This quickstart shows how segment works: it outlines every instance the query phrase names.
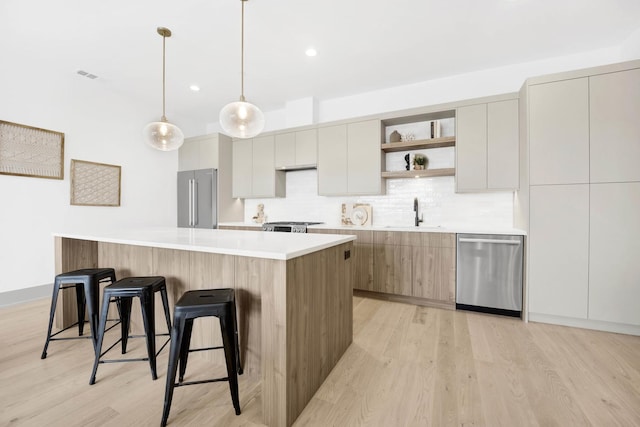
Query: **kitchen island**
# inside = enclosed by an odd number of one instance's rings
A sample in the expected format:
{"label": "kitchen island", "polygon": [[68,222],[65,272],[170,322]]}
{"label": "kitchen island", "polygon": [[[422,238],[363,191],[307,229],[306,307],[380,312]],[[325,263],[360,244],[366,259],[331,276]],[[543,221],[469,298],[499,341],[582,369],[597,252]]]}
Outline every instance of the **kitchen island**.
{"label": "kitchen island", "polygon": [[[352,253],[355,236],[287,233],[256,233],[249,231],[157,228],[103,232],[55,233],[56,274],[80,268],[114,267],[118,277],[160,275],[166,277],[170,302],[174,303],[186,290],[231,287],[236,290],[241,354],[245,375],[255,375],[261,377],[263,420],[268,426],[291,426],[352,341]],[[193,340],[196,347],[219,345],[219,326],[210,322],[194,326]],[[65,297],[57,315],[60,327],[74,322],[74,297]],[[206,352],[204,356],[222,364],[224,357]]]}

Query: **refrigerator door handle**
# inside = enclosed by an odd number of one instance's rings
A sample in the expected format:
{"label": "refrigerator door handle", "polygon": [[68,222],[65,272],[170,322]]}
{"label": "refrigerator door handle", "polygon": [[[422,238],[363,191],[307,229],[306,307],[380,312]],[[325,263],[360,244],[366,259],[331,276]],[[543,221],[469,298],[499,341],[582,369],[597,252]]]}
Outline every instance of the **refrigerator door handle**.
{"label": "refrigerator door handle", "polygon": [[194,180],[190,178],[188,182],[189,186],[189,198],[188,209],[189,207],[188,224],[189,226],[193,226],[193,190]]}
{"label": "refrigerator door handle", "polygon": [[193,226],[195,227],[198,223],[198,214],[197,216],[198,208],[198,193],[197,189],[198,185],[197,181],[194,180],[193,193]]}

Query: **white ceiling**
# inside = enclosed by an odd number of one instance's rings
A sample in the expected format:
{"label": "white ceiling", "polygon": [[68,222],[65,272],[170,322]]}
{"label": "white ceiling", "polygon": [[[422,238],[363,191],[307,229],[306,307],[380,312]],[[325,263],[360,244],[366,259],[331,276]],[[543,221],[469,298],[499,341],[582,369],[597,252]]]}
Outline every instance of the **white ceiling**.
{"label": "white ceiling", "polygon": [[[286,101],[312,96],[322,100],[428,80],[440,77],[620,45],[640,26],[640,0],[253,0],[245,2],[245,96],[264,111],[283,109]],[[167,116],[189,117],[202,124],[216,122],[220,108],[240,96],[240,0],[0,0],[1,51],[4,57],[0,66],[23,67],[46,64],[44,77],[84,70],[100,76],[95,82],[115,91],[135,98],[150,110],[150,118],[161,114],[161,63],[162,39],[156,32],[156,26],[167,26],[174,36],[167,40]],[[304,50],[313,45],[319,53],[315,58],[305,57]],[[196,94],[189,90],[189,84],[198,84],[202,90]]]}

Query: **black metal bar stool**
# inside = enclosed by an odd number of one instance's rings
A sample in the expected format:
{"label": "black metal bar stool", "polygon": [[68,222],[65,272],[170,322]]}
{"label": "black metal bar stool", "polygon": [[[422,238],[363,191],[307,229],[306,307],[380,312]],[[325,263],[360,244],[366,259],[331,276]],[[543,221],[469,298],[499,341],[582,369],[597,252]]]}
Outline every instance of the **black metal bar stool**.
{"label": "black metal bar stool", "polygon": [[[94,366],[90,380],[90,385],[94,384],[99,363],[110,363],[140,361],[149,361],[153,380],[157,379],[156,357],[168,343],[170,338],[166,341],[156,353],[155,336],[168,336],[171,329],[170,311],[169,310],[165,278],[160,276],[152,277],[131,277],[122,279],[104,288],[100,320],[97,338]],[[119,343],[121,343],[122,354],[126,354],[128,338],[139,338],[145,336],[148,358],[102,360],[104,355]],[[110,302],[117,302],[120,306],[121,328],[121,337],[105,351],[101,352],[104,339],[108,310]],[[145,331],[145,335],[129,335],[129,331],[132,300],[133,296],[140,298],[142,317]],[[164,309],[168,332],[164,334],[155,334],[155,305],[154,297],[156,292],[160,292]]]}
{"label": "black metal bar stool", "polygon": [[[98,310],[99,304],[100,284],[109,282],[113,283],[117,281],[114,268],[89,268],[72,271],[60,274],[56,276],[54,283],[47,336],[41,358],[45,359],[47,355],[47,351],[50,341],[86,338],[91,338],[94,349],[95,350],[97,340],[98,324]],[[69,288],[76,288],[77,313],[78,321],[67,327],[53,334],[52,330],[59,291]],[[77,325],[78,327],[78,337],[68,337],[54,338],[59,334]],[[91,336],[83,336],[83,332],[85,320],[85,308],[88,312],[89,322],[91,332]]]}
{"label": "black metal bar stool", "polygon": [[[241,413],[239,402],[238,385],[237,375],[243,373],[240,361],[239,343],[234,289],[223,289],[186,291],[175,305],[174,312],[174,323],[171,334],[171,342],[162,420],[161,425],[166,425],[170,410],[174,387],[223,381],[228,381],[234,408],[237,416]],[[188,382],[183,382],[189,352],[219,349],[224,349],[228,377]],[[214,347],[190,349],[190,342],[194,318],[214,316],[219,318],[223,345]],[[179,382],[175,384],[175,378],[179,360]]]}

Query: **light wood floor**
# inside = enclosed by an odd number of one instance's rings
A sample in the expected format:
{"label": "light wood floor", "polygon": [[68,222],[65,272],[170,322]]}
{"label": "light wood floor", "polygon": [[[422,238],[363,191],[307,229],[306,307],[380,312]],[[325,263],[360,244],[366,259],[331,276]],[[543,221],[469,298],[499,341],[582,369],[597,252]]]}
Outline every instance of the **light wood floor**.
{"label": "light wood floor", "polygon": [[[354,342],[296,422],[296,426],[444,426],[448,425],[481,426],[640,426],[640,337],[629,336],[534,323],[525,324],[518,320],[478,314],[442,310],[354,297]],[[93,360],[89,340],[60,341],[51,343],[47,360],[40,359],[46,326],[49,300],[42,300],[0,310],[0,426],[157,426],[161,418],[167,357],[167,349],[159,357],[159,379],[153,382],[145,362],[101,365],[95,386],[87,385]],[[257,379],[241,375],[240,388],[242,416],[234,416],[226,383],[184,387],[176,390],[169,423],[182,426],[261,426],[261,391]],[[203,362],[194,358],[186,375],[197,369],[212,369]],[[143,352],[142,340],[135,340],[133,352]]]}

